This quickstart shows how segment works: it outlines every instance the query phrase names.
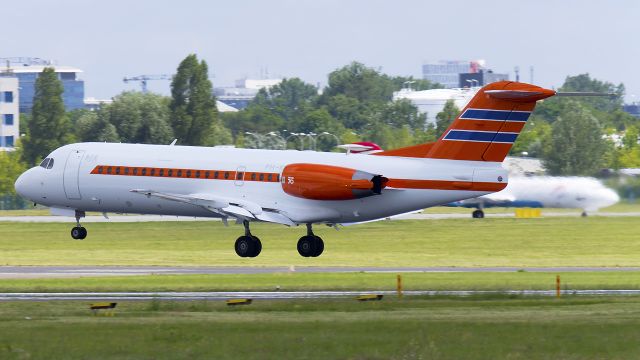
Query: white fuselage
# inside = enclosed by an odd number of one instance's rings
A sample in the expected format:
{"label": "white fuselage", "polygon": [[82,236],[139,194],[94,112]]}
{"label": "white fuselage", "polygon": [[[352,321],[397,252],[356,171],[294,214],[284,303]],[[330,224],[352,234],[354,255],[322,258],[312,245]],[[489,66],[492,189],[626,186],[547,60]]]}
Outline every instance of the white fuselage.
{"label": "white fuselage", "polygon": [[[376,219],[487,194],[492,191],[469,185],[476,182],[507,183],[507,174],[500,163],[413,158],[288,150],[282,151],[210,147],[101,143],[80,143],[63,146],[49,155],[54,161],[52,168],[35,167],[24,173],[16,183],[16,189],[23,196],[37,203],[56,208],[86,211],[216,217],[221,215],[202,206],[143,195],[130,190],[151,189],[156,192],[175,194],[211,194],[239,201],[249,201],[265,209],[271,209],[284,215],[296,223],[350,223]],[[438,181],[449,185],[438,188],[386,188],[382,194],[349,200],[315,200],[293,196],[284,192],[282,184],[277,181],[253,181],[243,178],[216,179],[155,177],[151,176],[128,176],[95,172],[98,166],[111,166],[186,169],[240,173],[257,172],[280,174],[287,165],[298,163],[322,164],[353,169],[383,176],[392,179]]]}
{"label": "white fuselage", "polygon": [[587,211],[595,211],[601,208],[613,205],[619,201],[619,196],[615,191],[606,187],[597,179],[585,177],[566,177],[536,176],[534,177],[512,177],[508,186],[501,192],[484,196],[484,198],[497,200],[504,199],[523,202],[538,202],[543,208],[578,208]]}

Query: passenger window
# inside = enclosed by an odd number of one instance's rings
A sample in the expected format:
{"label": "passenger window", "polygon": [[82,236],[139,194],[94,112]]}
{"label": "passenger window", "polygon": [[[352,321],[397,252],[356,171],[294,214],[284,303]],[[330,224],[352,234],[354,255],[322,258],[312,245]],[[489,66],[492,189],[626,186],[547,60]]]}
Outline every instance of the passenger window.
{"label": "passenger window", "polygon": [[268,181],[271,182],[272,180],[272,174],[268,174]]}
{"label": "passenger window", "polygon": [[187,178],[191,178],[191,171],[189,170],[187,170],[186,175]]}
{"label": "passenger window", "polygon": [[244,173],[242,172],[237,172],[236,176],[236,180],[242,180],[243,178]]}
{"label": "passenger window", "polygon": [[159,169],[159,176],[162,176],[160,177],[164,176],[164,169]]}
{"label": "passenger window", "polygon": [[99,166],[97,172],[99,173],[97,174],[102,174],[103,172],[103,167],[101,166]]}
{"label": "passenger window", "polygon": [[262,172],[259,176],[259,180],[262,181],[264,181],[264,175]]}
{"label": "passenger window", "polygon": [[200,171],[196,171],[195,176],[196,178],[200,178],[201,172]]}
{"label": "passenger window", "polygon": [[124,174],[127,175],[129,174],[129,167],[124,167]]}
{"label": "passenger window", "polygon": [[205,178],[209,179],[208,178],[210,177],[210,173],[211,172],[207,171],[205,173]]}
{"label": "passenger window", "polygon": [[251,180],[255,181],[256,179],[256,173],[252,173],[251,176]]}
{"label": "passenger window", "polygon": [[149,172],[150,172],[150,176],[155,176],[155,168],[151,168]]}
{"label": "passenger window", "polygon": [[225,172],[224,177],[226,179],[230,178],[229,177],[229,172]]}
{"label": "passenger window", "polygon": [[116,173],[115,171],[116,175],[119,175],[121,171],[121,168],[120,167],[116,167]]}
{"label": "passenger window", "polygon": [[136,168],[134,168],[132,169],[133,175],[137,175],[138,171],[138,169]]}
{"label": "passenger window", "polygon": [[146,170],[147,170],[146,168],[142,168],[141,170],[141,174],[142,176],[146,176]]}
{"label": "passenger window", "polygon": [[173,173],[173,170],[172,169],[168,169],[167,174],[168,177],[172,177]]}
{"label": "passenger window", "polygon": [[215,171],[214,176],[215,179],[218,179],[219,176],[219,172],[217,171]]}
{"label": "passenger window", "polygon": [[177,177],[182,177],[182,170],[178,170],[177,173]]}
{"label": "passenger window", "polygon": [[53,167],[54,163],[54,159],[52,158],[51,157],[47,166],[47,169],[51,169]]}
{"label": "passenger window", "polygon": [[107,170],[107,174],[111,174],[112,172],[112,167],[108,167]]}

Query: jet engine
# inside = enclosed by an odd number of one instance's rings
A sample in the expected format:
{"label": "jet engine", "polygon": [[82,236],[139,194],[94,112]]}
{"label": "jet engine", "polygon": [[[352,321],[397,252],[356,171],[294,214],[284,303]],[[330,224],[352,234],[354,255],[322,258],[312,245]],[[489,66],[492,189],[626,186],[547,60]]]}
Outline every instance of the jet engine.
{"label": "jet engine", "polygon": [[376,175],[366,172],[348,168],[326,165],[301,163],[287,165],[282,172],[281,181],[283,190],[288,194],[294,196],[307,199],[320,200],[350,200],[375,195],[379,195],[386,186],[388,179],[380,175]]}

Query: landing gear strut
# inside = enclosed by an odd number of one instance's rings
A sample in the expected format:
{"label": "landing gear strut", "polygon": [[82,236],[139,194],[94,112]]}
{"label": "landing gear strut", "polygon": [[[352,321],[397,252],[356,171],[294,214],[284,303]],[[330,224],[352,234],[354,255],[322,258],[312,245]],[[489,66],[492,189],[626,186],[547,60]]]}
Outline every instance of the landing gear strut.
{"label": "landing gear strut", "polygon": [[308,222],[307,227],[307,235],[300,238],[297,244],[297,249],[300,255],[304,257],[316,257],[322,254],[324,248],[324,244],[323,240],[319,237],[313,234],[312,228],[312,224]]}
{"label": "landing gear strut", "polygon": [[82,227],[80,223],[80,219],[85,216],[85,212],[76,210],[75,214],[76,222],[76,227],[72,228],[71,233],[71,237],[74,239],[78,240],[82,240],[86,238],[87,234],[87,230],[83,227]]}
{"label": "landing gear strut", "polygon": [[245,235],[241,236],[236,240],[235,245],[235,250],[238,256],[243,257],[255,257],[259,255],[262,249],[262,244],[258,237],[251,235],[249,225],[249,221],[245,220],[244,219],[243,223],[245,230]]}

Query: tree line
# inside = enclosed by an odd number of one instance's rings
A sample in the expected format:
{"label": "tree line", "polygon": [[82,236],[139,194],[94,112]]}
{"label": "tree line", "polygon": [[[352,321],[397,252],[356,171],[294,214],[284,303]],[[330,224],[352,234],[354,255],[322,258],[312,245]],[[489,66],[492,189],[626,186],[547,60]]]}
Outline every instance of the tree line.
{"label": "tree line", "polygon": [[[322,90],[297,78],[284,79],[280,84],[260,90],[248,107],[238,112],[218,113],[206,62],[192,53],[180,63],[171,82],[171,96],[130,91],[115,96],[112,103],[103,105],[98,111],[80,110],[66,112],[62,99],[63,87],[52,68],[45,69],[37,79],[32,113],[23,115],[20,123],[23,135],[17,152],[0,154],[0,192],[12,192],[14,179],[20,171],[37,163],[55,148],[69,143],[91,141],[167,144],[176,138],[179,144],[206,146],[233,144],[240,147],[255,147],[254,139],[245,133],[277,133],[283,138],[295,133],[334,134],[342,144],[357,141],[374,141],[387,150],[436,140],[460,112],[451,100],[436,117],[436,124],[426,124],[426,117],[409,100],[392,100],[393,94],[409,82],[415,90],[438,88],[439,84],[403,76],[390,76],[358,62],[354,62],[329,73],[327,86]],[[552,98],[539,104],[512,149],[514,155],[526,154],[542,158],[551,175],[593,175],[603,168],[640,167],[640,147],[637,143],[639,120],[621,110],[624,86],[592,79],[588,74],[567,77],[559,91],[585,91],[610,92],[619,95],[612,98],[576,98],[572,100]],[[337,140],[330,136],[317,136],[315,145],[319,151],[333,151]],[[621,132],[625,134],[620,148],[605,136]],[[295,141],[285,142],[287,146],[297,148]],[[13,166],[2,166],[4,160]]]}

